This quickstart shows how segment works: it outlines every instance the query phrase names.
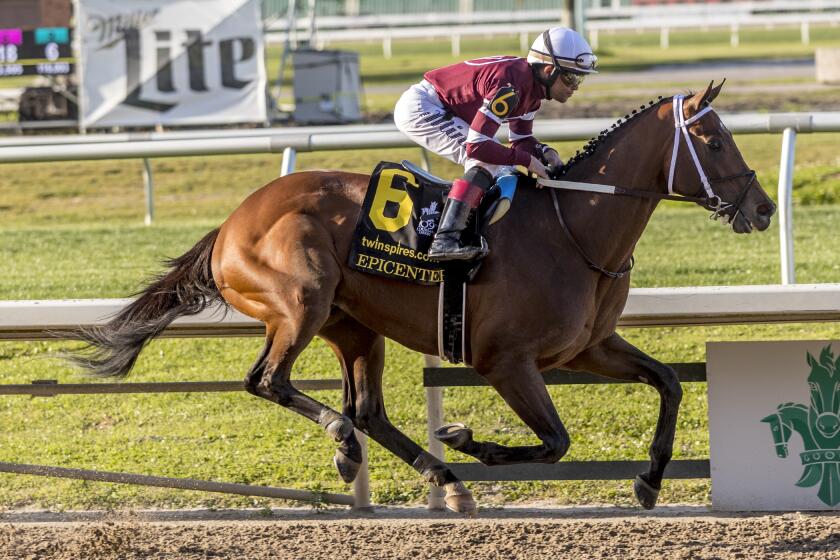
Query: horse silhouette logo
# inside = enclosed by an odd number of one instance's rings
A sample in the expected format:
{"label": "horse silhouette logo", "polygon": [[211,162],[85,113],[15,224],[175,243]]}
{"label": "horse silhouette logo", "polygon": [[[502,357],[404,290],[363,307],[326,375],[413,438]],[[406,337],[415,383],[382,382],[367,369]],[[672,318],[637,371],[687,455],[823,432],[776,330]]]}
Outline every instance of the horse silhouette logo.
{"label": "horse silhouette logo", "polygon": [[810,390],[810,406],[793,403],[778,404],[777,411],[761,420],[770,425],[777,456],[785,459],[788,454],[788,442],[794,430],[801,436],[805,450],[799,455],[805,470],[796,485],[804,488],[821,484],[817,495],[821,501],[829,506],[840,504],[840,357],[835,361],[830,345],[822,349],[818,360],[808,351],[806,358],[811,370],[807,380]]}
{"label": "horse silhouette logo", "polygon": [[420,235],[429,236],[434,234],[439,216],[441,212],[437,212],[438,202],[433,200],[428,207],[421,209],[421,215],[417,229],[417,233]]}

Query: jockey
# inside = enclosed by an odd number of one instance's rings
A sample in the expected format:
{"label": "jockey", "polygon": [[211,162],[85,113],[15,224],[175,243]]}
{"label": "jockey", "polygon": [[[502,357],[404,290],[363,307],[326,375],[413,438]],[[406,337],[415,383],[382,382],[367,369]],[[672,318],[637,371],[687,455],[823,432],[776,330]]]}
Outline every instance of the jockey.
{"label": "jockey", "polygon": [[[515,56],[495,56],[466,61],[427,72],[421,82],[413,86],[402,95],[394,110],[395,123],[400,130],[424,148],[465,167],[465,176],[454,181],[445,204],[437,233],[429,250],[429,256],[437,260],[471,259],[487,254],[487,247],[462,246],[461,235],[472,213],[497,176],[510,172],[513,165],[521,165],[541,177],[547,177],[546,165],[559,166],[563,163],[555,150],[537,141],[532,134],[533,121],[543,99],[565,102],[574,94],[587,74],[596,74],[596,58],[586,40],[574,30],[555,26],[543,32],[533,43],[526,59]],[[495,140],[495,134],[503,121],[509,124],[511,146],[507,147]]]}

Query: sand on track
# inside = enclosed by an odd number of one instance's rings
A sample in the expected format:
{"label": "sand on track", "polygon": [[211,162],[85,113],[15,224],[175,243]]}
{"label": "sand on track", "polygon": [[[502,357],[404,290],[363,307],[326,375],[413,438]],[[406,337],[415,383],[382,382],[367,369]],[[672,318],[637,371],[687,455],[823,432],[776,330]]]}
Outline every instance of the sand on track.
{"label": "sand on track", "polygon": [[460,559],[467,558],[636,559],[840,559],[840,515],[836,513],[734,514],[712,513],[701,507],[665,507],[651,513],[615,508],[507,508],[481,511],[478,517],[470,519],[446,513],[431,513],[419,508],[377,508],[373,513],[297,510],[202,512],[119,512],[84,514],[7,512],[0,515],[0,559],[137,559],[142,558],[203,559],[207,558],[276,559]]}

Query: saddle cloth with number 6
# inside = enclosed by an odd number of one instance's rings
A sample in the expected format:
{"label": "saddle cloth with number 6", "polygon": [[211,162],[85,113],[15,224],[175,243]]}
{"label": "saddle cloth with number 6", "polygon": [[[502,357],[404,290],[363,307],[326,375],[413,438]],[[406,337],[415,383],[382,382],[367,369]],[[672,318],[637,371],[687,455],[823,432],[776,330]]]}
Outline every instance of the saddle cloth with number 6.
{"label": "saddle cloth with number 6", "polygon": [[355,230],[348,262],[350,267],[360,271],[403,281],[424,284],[439,284],[443,278],[443,271],[440,263],[429,259],[427,253],[439,221],[448,185],[433,183],[426,178],[415,174],[396,163],[380,162],[374,170]]}

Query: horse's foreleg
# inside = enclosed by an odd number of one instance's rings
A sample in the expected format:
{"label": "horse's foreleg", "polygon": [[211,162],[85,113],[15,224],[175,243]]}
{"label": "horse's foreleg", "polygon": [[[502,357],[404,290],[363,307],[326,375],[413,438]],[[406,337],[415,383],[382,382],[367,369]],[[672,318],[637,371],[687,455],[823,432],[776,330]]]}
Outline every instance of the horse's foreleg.
{"label": "horse's foreleg", "polygon": [[441,427],[436,433],[436,437],[452,448],[472,456],[487,465],[497,465],[529,462],[556,463],[567,453],[570,443],[569,436],[550,398],[541,374],[531,360],[503,361],[490,360],[491,366],[485,368],[476,363],[476,369],[494,388],[519,417],[542,441],[541,445],[509,447],[490,442],[473,441],[471,430],[462,424],[454,424]]}
{"label": "horse's foreleg", "polygon": [[660,410],[655,433],[650,450],[651,463],[648,472],[637,477],[634,489],[637,497],[644,508],[651,509],[655,506],[661,486],[665,468],[671,458],[679,407],[682,397],[682,390],[677,376],[673,369],[647,355],[614,333],[608,339],[578,355],[575,359],[566,365],[573,369],[582,370],[618,379],[639,381],[653,386],[660,393]]}

